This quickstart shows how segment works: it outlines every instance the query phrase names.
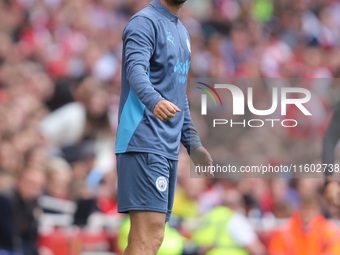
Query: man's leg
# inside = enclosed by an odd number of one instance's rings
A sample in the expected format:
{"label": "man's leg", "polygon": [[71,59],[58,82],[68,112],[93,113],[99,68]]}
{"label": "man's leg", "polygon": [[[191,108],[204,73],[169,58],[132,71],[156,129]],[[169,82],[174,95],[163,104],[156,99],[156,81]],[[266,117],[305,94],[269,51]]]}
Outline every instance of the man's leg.
{"label": "man's leg", "polygon": [[169,219],[171,211],[169,211],[169,190],[174,186],[169,184],[171,166],[169,160],[163,156],[150,153],[136,153],[126,153],[117,155],[118,187],[118,212],[123,213],[130,212],[131,227],[128,240],[128,246],[123,255],[133,255],[137,254],[146,255],[151,255],[156,254],[162,242],[167,214]]}
{"label": "man's leg", "polygon": [[166,213],[162,213],[146,211],[130,211],[131,228],[128,239],[128,246],[122,255],[156,255],[159,248],[162,243],[164,233]]}

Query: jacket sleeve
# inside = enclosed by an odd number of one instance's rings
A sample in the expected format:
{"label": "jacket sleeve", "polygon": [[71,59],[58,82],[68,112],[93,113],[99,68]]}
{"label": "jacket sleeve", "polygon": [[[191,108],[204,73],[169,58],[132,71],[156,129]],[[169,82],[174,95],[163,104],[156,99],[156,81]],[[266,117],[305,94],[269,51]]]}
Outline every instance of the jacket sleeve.
{"label": "jacket sleeve", "polygon": [[156,36],[155,37],[156,31],[154,25],[151,20],[145,17],[138,16],[129,21],[129,22],[125,28],[123,34],[123,42],[125,50],[124,52],[125,56],[125,64],[127,79],[132,89],[143,104],[152,112],[155,106],[159,101],[164,99],[154,88],[151,83],[148,75],[150,63],[150,60],[153,54],[155,46]]}
{"label": "jacket sleeve", "polygon": [[329,168],[329,165],[334,164],[335,156],[334,150],[340,138],[340,102],[336,107],[330,123],[330,125],[328,129],[324,138],[323,144],[322,157],[322,163],[327,165],[326,169],[325,174],[326,177],[332,175],[334,170],[333,168],[333,172],[330,166]]}
{"label": "jacket sleeve", "polygon": [[202,145],[201,141],[195,128],[192,120],[190,114],[188,100],[186,97],[186,100],[184,112],[184,121],[181,133],[181,143],[186,147],[188,154]]}

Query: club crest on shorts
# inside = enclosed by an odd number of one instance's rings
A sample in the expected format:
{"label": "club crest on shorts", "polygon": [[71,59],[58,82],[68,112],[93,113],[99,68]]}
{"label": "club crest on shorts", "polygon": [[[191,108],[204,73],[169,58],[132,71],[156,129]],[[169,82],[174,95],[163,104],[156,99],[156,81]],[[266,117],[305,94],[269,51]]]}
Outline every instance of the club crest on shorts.
{"label": "club crest on shorts", "polygon": [[167,181],[165,177],[161,176],[162,177],[158,177],[156,181],[156,186],[158,190],[162,192],[166,190],[167,188]]}

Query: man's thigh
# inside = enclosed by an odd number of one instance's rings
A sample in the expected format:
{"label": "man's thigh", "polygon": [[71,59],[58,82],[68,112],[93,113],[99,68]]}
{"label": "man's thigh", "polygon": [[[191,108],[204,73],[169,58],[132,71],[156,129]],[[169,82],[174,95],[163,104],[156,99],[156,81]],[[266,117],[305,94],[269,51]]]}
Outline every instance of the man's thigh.
{"label": "man's thigh", "polygon": [[123,213],[127,213],[130,211],[149,211],[163,213],[167,213],[167,220],[169,220],[172,207],[177,171],[177,162],[172,161],[162,156],[151,153],[132,153],[117,154],[118,187],[118,212]]}

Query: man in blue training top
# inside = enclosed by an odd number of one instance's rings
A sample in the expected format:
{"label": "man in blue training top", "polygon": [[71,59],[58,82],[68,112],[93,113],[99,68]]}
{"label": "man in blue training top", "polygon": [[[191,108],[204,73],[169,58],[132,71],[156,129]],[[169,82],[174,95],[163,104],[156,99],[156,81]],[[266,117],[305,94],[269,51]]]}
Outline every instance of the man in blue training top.
{"label": "man in blue training top", "polygon": [[212,165],[211,155],[203,147],[191,120],[186,92],[187,84],[187,79],[191,58],[191,48],[190,39],[187,31],[178,18],[181,7],[186,0],[154,0],[151,4],[133,16],[125,27],[123,34],[122,87],[119,110],[119,122],[116,145],[118,180],[118,212],[130,214],[131,226],[125,255],[147,255],[156,254],[162,242],[165,222],[169,220],[173,204],[177,175],[177,165],[180,142],[185,146],[191,158],[196,165],[208,166]]}

